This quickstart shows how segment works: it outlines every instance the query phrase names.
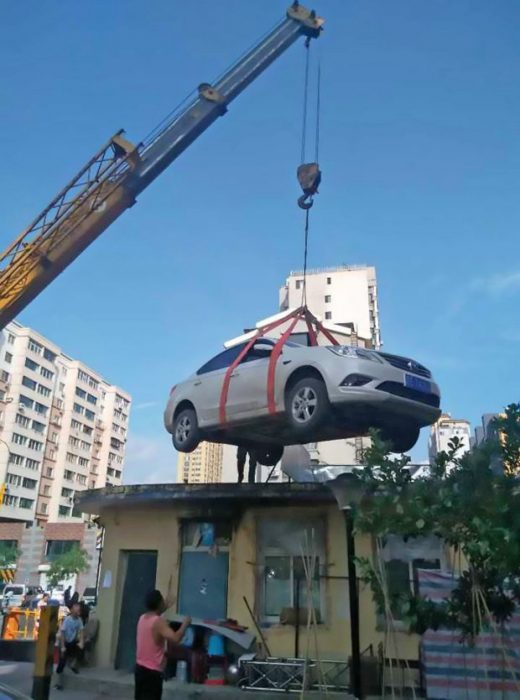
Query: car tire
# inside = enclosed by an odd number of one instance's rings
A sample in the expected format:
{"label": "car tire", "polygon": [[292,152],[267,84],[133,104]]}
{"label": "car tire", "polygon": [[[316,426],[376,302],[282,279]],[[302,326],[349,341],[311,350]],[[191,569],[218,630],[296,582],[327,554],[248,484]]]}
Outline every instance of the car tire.
{"label": "car tire", "polygon": [[315,377],[311,376],[300,379],[286,391],[285,404],[287,419],[292,431],[299,435],[303,435],[316,429],[322,425],[326,418],[329,411],[330,405],[326,387],[323,381]]}
{"label": "car tire", "polygon": [[412,449],[418,441],[420,433],[420,428],[417,426],[411,426],[409,427],[383,431],[382,431],[381,436],[384,441],[389,443],[393,452],[398,453],[405,453]]}
{"label": "car tire", "polygon": [[268,446],[256,446],[253,450],[254,456],[259,464],[264,466],[271,467],[275,466],[282,458],[284,450],[283,446],[274,445]]}
{"label": "car tire", "polygon": [[198,423],[197,414],[193,408],[185,408],[178,413],[173,422],[172,441],[175,449],[181,452],[188,453],[193,452],[197,447],[201,441],[201,435]]}

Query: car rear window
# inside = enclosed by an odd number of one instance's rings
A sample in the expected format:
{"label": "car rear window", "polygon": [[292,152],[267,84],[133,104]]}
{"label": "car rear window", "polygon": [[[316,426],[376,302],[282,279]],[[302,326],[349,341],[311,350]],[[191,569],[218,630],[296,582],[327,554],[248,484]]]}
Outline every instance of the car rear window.
{"label": "car rear window", "polygon": [[4,594],[11,593],[14,595],[22,595],[24,591],[23,586],[7,586],[4,591]]}

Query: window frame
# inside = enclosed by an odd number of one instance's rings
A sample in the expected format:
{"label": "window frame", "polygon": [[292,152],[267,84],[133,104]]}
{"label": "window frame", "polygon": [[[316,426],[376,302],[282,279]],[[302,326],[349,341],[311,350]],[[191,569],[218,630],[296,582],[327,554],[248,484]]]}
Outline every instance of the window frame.
{"label": "window frame", "polygon": [[[198,369],[196,373],[199,376],[223,370],[228,368],[239,355],[245,346],[245,342],[226,349],[212,358]],[[218,363],[218,361],[225,358],[229,359],[223,364],[219,364],[219,366],[213,367],[213,363]]]}

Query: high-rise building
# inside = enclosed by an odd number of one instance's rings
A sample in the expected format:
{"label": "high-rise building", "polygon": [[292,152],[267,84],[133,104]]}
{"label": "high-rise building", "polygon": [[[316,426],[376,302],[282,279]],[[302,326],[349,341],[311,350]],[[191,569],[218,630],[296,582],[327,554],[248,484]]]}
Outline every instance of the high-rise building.
{"label": "high-rise building", "polygon": [[182,483],[220,483],[222,479],[223,455],[223,445],[209,442],[201,442],[193,452],[189,453],[179,453],[177,464],[177,482]]}
{"label": "high-rise building", "polygon": [[429,442],[429,454],[430,462],[433,462],[439,452],[449,452],[449,444],[452,439],[456,437],[460,440],[461,446],[456,456],[459,457],[470,449],[471,437],[471,429],[470,422],[465,419],[454,419],[448,414],[442,414],[436,423],[431,426]]}
{"label": "high-rise building", "polygon": [[475,433],[474,441],[476,445],[480,445],[488,440],[496,439],[498,437],[496,428],[494,422],[499,416],[499,414],[486,414],[482,415],[481,424],[480,426],[476,426],[474,433]]}
{"label": "high-rise building", "polygon": [[[351,327],[358,336],[371,339],[372,346],[376,348],[381,345],[376,274],[375,268],[370,266],[341,266],[307,271],[306,286],[306,303],[311,312],[324,321],[329,321],[337,325]],[[279,294],[280,310],[299,307],[302,301],[303,273],[299,272],[291,272]]]}
{"label": "high-rise building", "polygon": [[81,362],[66,355],[53,343],[35,331],[12,321],[0,334],[0,484],[6,486],[0,515],[2,519],[30,521],[38,524],[75,518],[73,508],[75,491],[121,483],[131,398],[126,392],[111,384]]}

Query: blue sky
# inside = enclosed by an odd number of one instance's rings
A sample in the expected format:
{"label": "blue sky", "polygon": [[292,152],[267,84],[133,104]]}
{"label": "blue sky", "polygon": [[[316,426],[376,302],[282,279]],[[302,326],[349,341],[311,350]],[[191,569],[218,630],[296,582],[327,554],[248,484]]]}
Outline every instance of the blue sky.
{"label": "blue sky", "polygon": [[[312,54],[322,62],[321,194],[313,213],[309,262],[311,266],[366,263],[377,266],[383,338],[386,350],[409,354],[431,366],[441,385],[445,410],[476,422],[480,415],[519,399],[520,201],[518,196],[520,163],[520,49],[517,39],[520,7],[516,0],[400,1],[323,0],[315,6],[327,18],[326,30]],[[298,43],[231,105],[228,115],[210,128],[129,210],[19,317],[33,327],[134,395],[127,477],[131,481],[175,478],[175,456],[162,426],[162,410],[170,385],[192,371],[246,325],[277,310],[277,291],[289,270],[302,266],[302,216],[296,205],[295,169],[299,159],[304,48]],[[93,0],[87,2],[4,3],[0,21],[1,246],[6,246],[112,133],[122,127],[137,143],[195,86],[216,76],[284,13],[286,2],[131,0]]]}

